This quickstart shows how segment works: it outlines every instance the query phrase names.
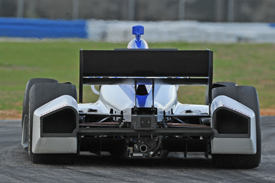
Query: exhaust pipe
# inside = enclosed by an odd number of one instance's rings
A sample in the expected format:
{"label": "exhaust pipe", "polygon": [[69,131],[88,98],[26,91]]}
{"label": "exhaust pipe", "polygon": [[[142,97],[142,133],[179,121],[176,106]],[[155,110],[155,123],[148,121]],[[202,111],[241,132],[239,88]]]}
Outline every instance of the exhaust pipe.
{"label": "exhaust pipe", "polygon": [[147,146],[143,144],[144,145],[141,145],[139,149],[140,151],[140,152],[144,153],[147,152],[148,148]]}

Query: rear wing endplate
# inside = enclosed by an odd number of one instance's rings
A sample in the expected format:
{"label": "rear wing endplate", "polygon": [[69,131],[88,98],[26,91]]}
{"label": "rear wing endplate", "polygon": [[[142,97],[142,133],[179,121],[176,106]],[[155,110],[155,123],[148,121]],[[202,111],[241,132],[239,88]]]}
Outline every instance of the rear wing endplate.
{"label": "rear wing endplate", "polygon": [[127,50],[101,51],[97,50],[80,50],[80,67],[79,90],[79,102],[82,102],[83,92],[83,84],[98,85],[141,84],[156,84],[195,85],[206,85],[208,92],[205,93],[211,98],[211,90],[213,74],[213,52],[209,50],[197,51],[158,50],[140,49],[132,50]]}

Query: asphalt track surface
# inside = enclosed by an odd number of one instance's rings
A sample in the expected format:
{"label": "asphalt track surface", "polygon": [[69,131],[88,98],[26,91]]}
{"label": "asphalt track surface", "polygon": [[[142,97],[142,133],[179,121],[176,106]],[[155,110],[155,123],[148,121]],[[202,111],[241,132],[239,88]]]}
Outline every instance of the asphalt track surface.
{"label": "asphalt track surface", "polygon": [[22,148],[20,144],[21,134],[21,122],[18,120],[0,120],[0,182],[80,182],[105,182],[103,183],[112,182],[132,182],[145,183],[149,182],[168,183],[195,182],[275,182],[275,117],[267,117],[261,117],[262,137],[262,161],[259,167],[254,169],[217,169],[213,166],[211,158],[206,159],[202,156],[191,156],[187,159],[184,158],[182,153],[170,153],[168,157],[164,160],[128,160],[120,161],[113,159],[110,155],[105,155],[100,158],[95,155],[81,155],[78,159],[77,163],[73,165],[45,165],[33,164],[29,159],[28,155]]}

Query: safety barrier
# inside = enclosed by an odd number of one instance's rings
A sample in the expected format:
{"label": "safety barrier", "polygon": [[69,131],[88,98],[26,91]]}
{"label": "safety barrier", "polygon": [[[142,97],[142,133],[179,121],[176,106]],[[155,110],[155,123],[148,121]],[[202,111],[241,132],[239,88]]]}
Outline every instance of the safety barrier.
{"label": "safety barrier", "polygon": [[275,24],[261,23],[205,23],[194,21],[174,21],[152,22],[129,22],[109,21],[91,20],[87,22],[88,38],[97,41],[120,42],[127,42],[134,38],[131,32],[131,27],[138,24],[143,25],[145,29],[145,33],[142,37],[148,42],[176,42],[180,41],[187,42],[202,42],[225,43],[247,42],[256,43],[275,43]]}
{"label": "safety barrier", "polygon": [[57,20],[35,19],[13,18],[0,18],[0,37],[12,37],[35,38],[87,38],[86,21],[80,20],[72,20],[68,21],[62,20]]}
{"label": "safety barrier", "polygon": [[226,43],[244,42],[259,43],[275,43],[275,23],[205,23],[194,21],[174,21],[152,22],[126,21],[114,21],[92,20],[72,20],[68,21],[64,20],[29,19],[19,18],[0,18],[0,37],[11,37],[34,38],[87,38],[93,41],[123,42],[127,42],[134,38],[131,31],[131,27],[134,25],[143,25],[145,29],[145,35],[142,37],[148,42],[176,42],[180,41],[189,42],[203,42]]}

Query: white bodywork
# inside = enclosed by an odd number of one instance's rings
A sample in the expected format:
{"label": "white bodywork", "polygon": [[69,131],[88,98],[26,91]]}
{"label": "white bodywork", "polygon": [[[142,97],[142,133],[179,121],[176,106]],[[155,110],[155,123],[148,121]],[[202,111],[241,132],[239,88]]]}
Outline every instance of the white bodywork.
{"label": "white bodywork", "polygon": [[[131,110],[135,104],[135,94],[134,85],[102,85],[99,98],[97,102],[90,104],[79,104],[79,110],[84,111],[82,112],[87,112],[90,108],[95,109],[100,113],[109,113],[111,108],[117,113],[123,110],[124,114],[125,121],[131,121]],[[163,116],[163,111],[166,111],[169,115],[172,109],[174,112],[174,114],[184,114],[188,110],[194,111],[194,115],[198,115],[202,113],[209,113],[209,107],[206,105],[195,105],[183,104],[177,101],[177,94],[178,86],[174,85],[156,85],[154,92],[154,105],[158,110],[158,121],[161,121]],[[145,101],[145,105],[142,107],[147,107],[151,107],[152,103],[152,90],[151,86],[147,86],[148,95]],[[139,99],[136,100],[137,107],[141,107],[139,103]]]}
{"label": "white bodywork", "polygon": [[76,154],[77,152],[77,138],[75,137],[41,137],[41,129],[40,124],[41,126],[40,118],[45,115],[59,109],[61,109],[68,106],[73,107],[78,112],[78,108],[76,100],[72,97],[68,95],[63,95],[49,102],[38,108],[34,111],[33,118],[33,125],[32,146],[32,152],[35,153],[72,153]]}
{"label": "white bodywork", "polygon": [[[136,39],[132,39],[128,44],[127,48],[130,49],[139,49],[139,48],[136,44]],[[140,47],[144,49],[148,49],[149,48],[147,43],[144,39],[140,38],[140,40],[141,44]]]}
{"label": "white bodywork", "polygon": [[[254,111],[249,108],[238,102],[226,96],[220,96],[216,97],[212,102],[211,107],[211,114],[213,115],[214,111],[222,107],[228,108],[246,116],[250,117],[250,137],[248,138],[234,138],[234,135],[232,135],[232,138],[219,138],[215,137],[211,140],[212,154],[255,154],[257,149],[256,144],[256,121]],[[213,128],[213,123],[212,126]]]}
{"label": "white bodywork", "polygon": [[[117,113],[123,111],[125,121],[131,121],[131,110],[135,104],[135,91],[133,85],[102,85],[97,102],[84,104],[78,104],[73,97],[65,95],[57,98],[42,106],[35,110],[33,118],[33,126],[32,153],[77,153],[77,137],[40,137],[40,117],[55,110],[68,106],[75,108],[78,111],[82,111],[87,114],[89,109],[97,110],[97,113],[109,113],[111,108]],[[211,154],[256,154],[256,128],[255,115],[252,110],[240,103],[226,96],[218,96],[213,101],[211,107],[211,114],[213,115],[214,111],[221,107],[227,107],[250,118],[250,138],[220,138],[214,137],[211,141]],[[192,115],[209,114],[209,105],[191,105],[178,102],[177,97],[177,92],[178,86],[172,85],[156,85],[154,92],[155,99],[154,100],[154,105],[158,110],[158,120],[162,120],[164,110],[167,114],[171,114],[171,109],[173,109],[174,114],[184,114],[188,110],[193,111]],[[148,94],[143,107],[151,107],[152,103],[152,86],[146,86]],[[142,107],[139,102],[137,98],[137,107]]]}

